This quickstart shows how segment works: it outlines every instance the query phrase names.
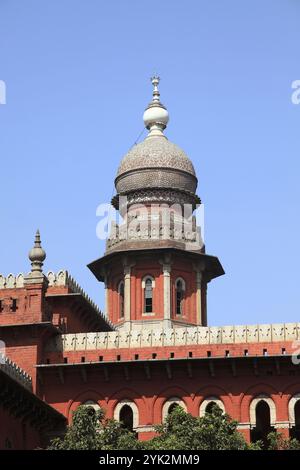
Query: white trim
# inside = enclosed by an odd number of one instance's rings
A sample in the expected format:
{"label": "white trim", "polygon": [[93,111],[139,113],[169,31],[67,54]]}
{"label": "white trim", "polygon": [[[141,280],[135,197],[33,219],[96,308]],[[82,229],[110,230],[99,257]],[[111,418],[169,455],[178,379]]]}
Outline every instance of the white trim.
{"label": "white trim", "polygon": [[85,406],[87,407],[88,406],[92,407],[95,411],[101,410],[100,409],[100,405],[96,402],[93,400],[86,400],[85,402],[80,405]]}
{"label": "white trim", "polygon": [[162,409],[162,421],[164,421],[168,415],[168,412],[171,405],[175,403],[182,407],[186,412],[187,410],[187,408],[185,402],[181,399],[177,397],[171,397],[164,402]]}
{"label": "white trim", "polygon": [[271,426],[275,426],[276,422],[276,409],[274,401],[269,397],[266,395],[259,395],[251,401],[250,406],[250,423],[252,428],[257,426],[256,425],[256,407],[260,401],[263,401],[267,403],[269,407],[270,411],[270,424]]}
{"label": "white trim", "polygon": [[225,413],[225,408],[223,402],[218,398],[214,396],[210,396],[210,397],[205,398],[202,402],[199,409],[199,416],[202,417],[206,414],[205,413],[206,408],[209,404],[209,403],[213,402],[217,405],[218,405],[221,410]]}
{"label": "white trim", "polygon": [[125,399],[124,399],[117,403],[117,404],[114,410],[114,419],[119,422],[120,422],[120,413],[123,406],[127,405],[132,409],[133,415],[133,429],[136,430],[136,429],[139,425],[139,414],[137,405],[132,401]]}
{"label": "white trim", "polygon": [[181,277],[177,277],[179,278],[176,278],[175,283],[175,288],[177,291],[177,282],[180,281],[181,281],[182,285],[182,289],[185,293],[186,289],[186,284],[185,280]]}
{"label": "white trim", "polygon": [[295,426],[295,407],[296,403],[300,400],[300,393],[298,393],[291,397],[288,404],[289,419],[290,427]]}
{"label": "white trim", "polygon": [[145,285],[147,280],[150,279],[152,283],[152,289],[155,288],[155,281],[154,277],[150,275],[146,275],[142,280],[142,288],[145,289]]}

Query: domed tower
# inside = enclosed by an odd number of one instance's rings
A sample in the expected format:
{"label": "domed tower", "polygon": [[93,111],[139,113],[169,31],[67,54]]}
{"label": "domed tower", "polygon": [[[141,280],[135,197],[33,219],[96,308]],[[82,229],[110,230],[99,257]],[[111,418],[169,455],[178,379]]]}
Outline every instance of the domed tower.
{"label": "domed tower", "polygon": [[201,202],[196,193],[197,179],[192,162],[181,148],[168,140],[164,133],[169,120],[168,111],[161,102],[158,88],[159,77],[152,77],[153,97],[143,116],[145,126],[149,131],[145,140],[131,148],[120,163],[115,180],[116,193],[111,202],[120,213],[122,221],[119,225],[114,224],[107,242],[105,256],[87,265],[98,280],[105,283],[106,313],[117,328],[137,329],[146,328],[169,328],[179,326],[207,326],[206,293],[207,283],[212,279],[225,273],[217,257],[207,255],[202,241],[200,228],[196,226],[194,211]]}

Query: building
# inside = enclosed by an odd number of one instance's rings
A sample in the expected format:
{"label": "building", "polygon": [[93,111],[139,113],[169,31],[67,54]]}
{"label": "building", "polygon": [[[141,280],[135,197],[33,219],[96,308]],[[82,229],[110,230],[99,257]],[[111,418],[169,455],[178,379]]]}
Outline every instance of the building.
{"label": "building", "polygon": [[[145,125],[149,132],[145,140],[133,147],[121,161],[115,181],[116,194],[111,202],[123,217],[123,223],[112,227],[103,257],[87,265],[97,279],[105,284],[105,315],[101,312],[66,271],[43,273],[42,266],[46,256],[37,231],[34,248],[30,252],[31,272],[27,275],[0,277],[0,338],[5,344],[6,365],[0,366],[0,379],[6,386],[1,390],[0,413],[5,415],[6,424],[0,431],[0,447],[33,448],[43,445],[52,436],[60,432],[65,421],[70,421],[73,412],[80,403],[104,407],[108,417],[113,417],[135,430],[140,439],[149,439],[154,435],[153,426],[161,422],[174,406],[179,405],[195,416],[204,414],[215,403],[239,423],[239,429],[248,441],[263,438],[272,428],[288,436],[300,436],[300,380],[296,351],[300,333],[300,323],[292,323],[211,327],[207,325],[206,295],[208,283],[225,273],[217,257],[206,254],[193,212],[200,200],[196,193],[197,179],[192,162],[178,146],[170,142],[164,134],[169,118],[167,110],[161,103],[158,87],[159,78],[153,77],[153,97],[144,114]],[[37,435],[37,428],[43,429],[42,440]]]}

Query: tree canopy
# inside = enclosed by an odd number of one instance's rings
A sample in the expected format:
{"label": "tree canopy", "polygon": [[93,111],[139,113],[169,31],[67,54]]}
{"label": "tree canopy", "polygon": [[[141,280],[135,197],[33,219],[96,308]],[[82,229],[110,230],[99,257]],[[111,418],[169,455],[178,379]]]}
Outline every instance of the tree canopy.
{"label": "tree canopy", "polygon": [[[194,417],[190,414],[185,412],[180,406],[175,407],[167,417],[162,425],[155,426],[156,436],[147,441],[139,441],[135,433],[129,430],[121,423],[105,417],[105,412],[101,409],[97,411],[88,406],[79,406],[73,415],[72,423],[68,427],[63,437],[54,439],[48,449],[53,450],[250,450],[260,450],[264,446],[260,441],[249,445],[237,428],[238,423],[234,421],[216,405],[212,407],[211,411],[202,417]],[[268,437],[268,449],[273,450],[279,450],[300,449],[300,443],[295,439],[285,439],[278,433],[270,433]]]}

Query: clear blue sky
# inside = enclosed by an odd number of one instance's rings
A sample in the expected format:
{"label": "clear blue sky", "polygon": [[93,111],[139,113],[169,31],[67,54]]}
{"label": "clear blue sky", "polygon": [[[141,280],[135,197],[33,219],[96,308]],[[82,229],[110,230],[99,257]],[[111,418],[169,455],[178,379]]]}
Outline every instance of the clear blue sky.
{"label": "clear blue sky", "polygon": [[300,107],[291,103],[291,82],[300,78],[299,46],[300,42],[300,2],[296,0],[199,0],[148,2],[137,0],[50,0],[0,0],[0,77],[7,85],[7,105],[0,105],[0,157],[1,161],[0,198],[0,271],[4,274],[29,271],[28,251],[32,245],[35,229],[39,226],[47,256],[45,270],[66,268],[102,308],[104,292],[85,265],[102,254],[105,244],[96,238],[96,208],[99,203],[109,201],[113,193],[113,180],[120,160],[143,128],[142,113],[151,96],[150,74],[157,71],[161,77],[161,97],[171,113],[167,136],[182,147],[194,162],[199,180],[198,192],[205,204],[207,253],[218,255],[227,274],[208,285],[209,324],[299,321],[300,299],[299,211],[300,189],[299,135]]}

